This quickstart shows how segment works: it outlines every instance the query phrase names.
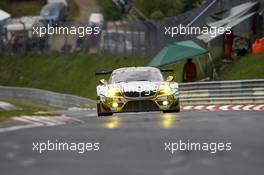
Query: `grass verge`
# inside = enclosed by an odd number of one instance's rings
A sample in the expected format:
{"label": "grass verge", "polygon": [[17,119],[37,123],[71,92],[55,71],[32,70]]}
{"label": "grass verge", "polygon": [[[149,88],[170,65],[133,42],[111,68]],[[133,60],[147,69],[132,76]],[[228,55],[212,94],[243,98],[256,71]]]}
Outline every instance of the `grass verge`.
{"label": "grass verge", "polygon": [[264,77],[264,53],[260,54],[254,55],[248,55],[244,57],[242,57],[230,64],[226,65],[224,69],[220,72],[220,79],[223,80],[232,80],[251,79],[263,79]]}
{"label": "grass verge", "polygon": [[[15,1],[11,2],[12,1],[6,1],[6,7],[2,9],[13,15],[11,16],[13,17],[30,16],[32,16],[39,15],[41,8],[44,3],[44,0],[31,0],[29,1],[23,0],[19,1]],[[19,6],[19,11],[18,9]]]}
{"label": "grass verge", "polygon": [[95,71],[102,69],[110,69],[110,70],[122,67],[133,66],[145,66],[149,62],[149,58],[137,57],[127,57],[115,55],[72,54],[64,55],[57,53],[40,55],[36,54],[30,55],[0,55],[0,85],[9,86],[30,87],[49,90],[51,91],[77,95],[95,99],[96,95],[96,86],[98,85],[98,81],[103,78],[108,79],[108,76],[95,76]]}

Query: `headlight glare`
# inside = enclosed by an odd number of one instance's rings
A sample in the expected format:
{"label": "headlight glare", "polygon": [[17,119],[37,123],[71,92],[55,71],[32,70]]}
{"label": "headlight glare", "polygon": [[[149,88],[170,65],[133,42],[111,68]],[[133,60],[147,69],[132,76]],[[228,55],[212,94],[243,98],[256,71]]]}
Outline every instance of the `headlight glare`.
{"label": "headlight glare", "polygon": [[110,97],[121,96],[121,92],[120,89],[115,87],[116,88],[109,88],[108,91],[107,96]]}
{"label": "headlight glare", "polygon": [[160,85],[159,89],[158,93],[159,91],[159,95],[166,95],[174,93],[173,92],[170,86],[168,85]]}

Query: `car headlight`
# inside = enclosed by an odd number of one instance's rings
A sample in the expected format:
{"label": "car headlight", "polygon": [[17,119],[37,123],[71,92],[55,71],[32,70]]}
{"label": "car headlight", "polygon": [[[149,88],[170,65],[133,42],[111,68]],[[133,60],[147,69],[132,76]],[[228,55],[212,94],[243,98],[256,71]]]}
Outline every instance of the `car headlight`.
{"label": "car headlight", "polygon": [[122,96],[121,93],[120,89],[116,87],[112,87],[110,88],[109,88],[107,93],[107,97],[111,97]]}
{"label": "car headlight", "polygon": [[160,85],[159,89],[158,90],[158,95],[169,95],[173,94],[174,91],[172,89],[169,85]]}

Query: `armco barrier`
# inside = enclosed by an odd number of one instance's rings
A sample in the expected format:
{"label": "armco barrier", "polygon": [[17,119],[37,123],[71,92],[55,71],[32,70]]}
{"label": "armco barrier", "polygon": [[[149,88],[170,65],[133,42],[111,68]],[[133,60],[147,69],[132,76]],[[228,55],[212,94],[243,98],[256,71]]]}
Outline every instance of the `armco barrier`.
{"label": "armco barrier", "polygon": [[22,99],[40,102],[48,105],[66,108],[73,107],[80,107],[95,106],[95,101],[90,99],[85,98],[72,95],[69,95],[51,92],[49,91],[30,88],[26,88],[10,87],[0,86],[0,99]]}
{"label": "armco barrier", "polygon": [[[229,104],[264,104],[264,79],[260,79],[256,80],[229,81],[194,82],[196,83],[183,83],[179,85],[180,91],[180,98],[181,104],[186,105],[192,105]],[[49,105],[63,107],[80,107],[95,106],[95,101],[90,99],[85,98],[71,95],[68,95],[51,92],[44,90],[40,90],[31,88],[27,88],[7,87],[0,86],[0,99],[26,99],[34,101],[38,101]]]}
{"label": "armco barrier", "polygon": [[186,83],[180,84],[180,100],[183,105],[193,105],[228,104],[264,104],[264,79],[259,79],[255,80],[223,81],[200,82],[190,83]]}

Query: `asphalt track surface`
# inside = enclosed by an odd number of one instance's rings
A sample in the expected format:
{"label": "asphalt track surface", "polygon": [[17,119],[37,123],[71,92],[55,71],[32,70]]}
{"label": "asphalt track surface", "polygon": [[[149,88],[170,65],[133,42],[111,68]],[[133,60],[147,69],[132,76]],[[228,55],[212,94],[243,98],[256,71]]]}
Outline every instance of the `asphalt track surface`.
{"label": "asphalt track surface", "polygon": [[[0,175],[75,175],[79,174],[94,175],[171,175],[224,175],[263,175],[264,169],[264,112],[251,111],[237,112],[184,112],[176,114],[164,114],[156,112],[152,113],[118,114],[111,117],[104,117],[100,118],[96,117],[95,111],[65,111],[66,114],[81,119],[84,123],[47,127],[42,127],[32,128],[9,132],[0,133]],[[45,152],[41,154],[32,150],[32,143],[56,139],[71,142],[100,142],[100,150],[81,154],[74,152]],[[212,155],[210,152],[196,151],[177,151],[172,154],[164,149],[164,142],[176,142],[180,140],[189,140],[193,142],[232,142],[232,150],[225,152],[218,152]]]}

